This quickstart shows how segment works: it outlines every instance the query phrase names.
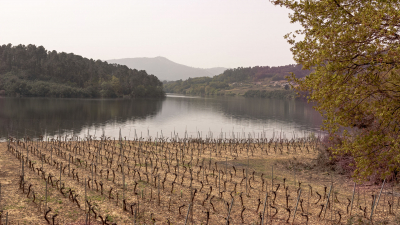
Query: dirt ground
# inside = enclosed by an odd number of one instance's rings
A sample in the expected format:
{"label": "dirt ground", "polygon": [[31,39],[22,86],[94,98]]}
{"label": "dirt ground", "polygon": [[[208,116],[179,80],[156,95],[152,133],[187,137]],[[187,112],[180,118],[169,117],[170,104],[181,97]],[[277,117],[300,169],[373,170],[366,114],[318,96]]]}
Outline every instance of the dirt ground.
{"label": "dirt ground", "polygon": [[[0,224],[6,224],[6,213],[8,213],[8,224],[48,224],[44,217],[44,203],[33,203],[31,199],[25,196],[29,193],[25,193],[19,188],[20,182],[21,166],[22,168],[21,162],[13,155],[7,151],[7,143],[0,143],[0,181],[1,187],[0,210],[3,211]],[[56,207],[52,207],[54,211],[69,211],[71,216],[71,221],[63,221],[63,224],[68,224],[73,225],[84,224],[85,214],[84,212],[79,212],[75,209],[61,200]],[[38,176],[25,167],[25,179],[34,182],[43,189],[45,188],[45,182],[39,180]],[[54,192],[50,190],[48,194],[50,197]],[[48,200],[55,201],[52,198]]]}
{"label": "dirt ground", "polygon": [[[45,213],[51,225],[53,217],[56,224],[85,224],[86,217],[93,224],[102,224],[102,220],[107,218],[107,224],[184,224],[188,216],[188,224],[225,224],[227,215],[230,210],[230,224],[260,224],[264,213],[264,224],[286,224],[286,222],[298,224],[366,224],[371,216],[371,208],[375,198],[379,195],[380,187],[369,184],[358,184],[355,189],[351,178],[330,170],[322,170],[316,159],[318,152],[311,144],[298,144],[298,148],[282,145],[280,150],[272,145],[254,145],[253,150],[249,152],[244,145],[208,145],[203,148],[196,144],[186,145],[167,143],[161,145],[154,142],[125,142],[124,148],[126,160],[121,173],[121,164],[113,161],[109,167],[107,157],[121,153],[121,145],[112,141],[102,144],[98,141],[90,142],[32,142],[27,144],[12,142],[12,150],[7,150],[7,143],[0,143],[0,174],[1,192],[0,207],[3,211],[0,224],[5,224],[7,212],[9,224],[49,224],[45,219]],[[386,185],[381,194],[379,203],[373,214],[374,224],[397,224],[399,211],[399,196],[391,194],[399,191],[396,186]],[[22,170],[21,156],[30,160],[29,166],[24,163],[24,185],[21,189],[20,177]],[[94,209],[87,217],[87,212],[89,205],[85,204],[85,197]],[[77,201],[72,201],[71,196],[66,193],[68,189],[73,191]],[[46,183],[47,179],[47,202],[45,197]],[[104,187],[104,191],[100,190],[100,181]],[[96,168],[90,167],[91,163],[95,163]],[[46,154],[45,159],[41,158],[41,154]],[[46,209],[46,201],[51,210]],[[69,162],[72,155],[73,163]],[[266,205],[265,197],[268,192]],[[26,151],[26,145],[30,150]]]}

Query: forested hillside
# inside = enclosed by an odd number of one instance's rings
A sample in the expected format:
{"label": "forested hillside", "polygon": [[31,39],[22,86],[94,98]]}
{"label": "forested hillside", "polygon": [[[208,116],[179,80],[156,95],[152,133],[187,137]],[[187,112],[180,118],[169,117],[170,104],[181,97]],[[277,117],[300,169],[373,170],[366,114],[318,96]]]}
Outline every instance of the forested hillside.
{"label": "forested hillside", "polygon": [[[302,70],[302,65],[288,65],[284,66],[276,67],[263,66],[249,67],[245,68],[241,67],[233,69],[226,69],[223,73],[212,78],[208,77],[190,78],[184,81],[180,80],[171,82],[164,82],[164,90],[169,93],[176,93],[198,95],[235,95],[234,91],[230,90],[239,89],[246,89],[246,91],[253,90],[268,91],[275,86],[274,82],[284,80],[285,76],[289,76],[291,71],[299,78],[305,77],[311,72],[308,70]],[[292,92],[289,92],[290,96],[294,96]],[[283,95],[280,92],[279,95]]]}
{"label": "forested hillside", "polygon": [[13,46],[10,44],[0,46],[0,90],[5,90],[5,94],[9,96],[63,97],[159,97],[164,96],[163,85],[155,75],[148,75],[144,70],[140,71],[124,66],[86,58],[70,53],[52,51],[48,51],[42,46],[29,45],[27,46],[23,45]]}
{"label": "forested hillside", "polygon": [[233,82],[248,81],[259,81],[266,78],[272,78],[272,80],[282,80],[292,72],[296,74],[296,77],[300,78],[304,77],[311,72],[308,70],[302,70],[302,65],[289,65],[274,67],[265,66],[245,67],[247,68],[241,67],[233,69],[228,69],[224,71],[221,75],[215,77],[217,80],[229,83]]}

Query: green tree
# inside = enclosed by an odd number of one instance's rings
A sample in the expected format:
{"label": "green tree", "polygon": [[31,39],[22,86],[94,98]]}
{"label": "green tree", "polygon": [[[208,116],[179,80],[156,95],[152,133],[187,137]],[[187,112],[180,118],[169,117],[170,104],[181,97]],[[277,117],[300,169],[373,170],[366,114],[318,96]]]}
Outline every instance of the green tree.
{"label": "green tree", "polygon": [[284,87],[285,90],[290,90],[290,86],[286,84]]}
{"label": "green tree", "polygon": [[[309,100],[317,103],[316,109],[322,113],[325,118],[323,128],[330,132],[332,138],[343,129],[343,140],[332,148],[333,153],[350,155],[354,157],[356,168],[354,175],[359,178],[367,178],[371,176],[387,177],[391,174],[399,173],[400,157],[399,139],[400,125],[400,76],[399,72],[400,62],[400,6],[399,1],[329,0],[313,1],[305,0],[273,0],[274,4],[286,7],[294,11],[289,16],[292,23],[299,23],[303,28],[284,36],[292,46],[291,50],[297,63],[303,64],[304,68],[316,70],[303,80],[297,79],[294,74],[289,80],[297,82],[299,86],[297,90],[310,92]],[[296,35],[300,35],[301,40],[297,39]]]}
{"label": "green tree", "polygon": [[118,78],[114,76],[112,76],[111,80],[111,84],[115,94],[118,96],[120,95],[120,82],[119,78]]}

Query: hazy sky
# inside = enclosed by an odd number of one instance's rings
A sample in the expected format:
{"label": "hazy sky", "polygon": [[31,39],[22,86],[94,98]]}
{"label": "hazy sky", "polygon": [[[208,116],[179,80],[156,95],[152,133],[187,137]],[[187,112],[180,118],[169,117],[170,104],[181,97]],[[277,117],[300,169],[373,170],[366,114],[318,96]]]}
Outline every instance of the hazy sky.
{"label": "hazy sky", "polygon": [[0,0],[0,44],[29,44],[42,45],[48,50],[71,52],[85,57],[102,60],[123,58],[163,56],[173,61],[190,66],[204,68],[220,66],[224,67],[271,66],[277,66],[295,63],[289,50],[290,46],[283,37],[287,33],[299,28],[299,24],[290,24],[288,17],[289,10],[272,5],[269,0],[112,0],[97,0],[93,1],[83,0],[54,1],[14,0]]}

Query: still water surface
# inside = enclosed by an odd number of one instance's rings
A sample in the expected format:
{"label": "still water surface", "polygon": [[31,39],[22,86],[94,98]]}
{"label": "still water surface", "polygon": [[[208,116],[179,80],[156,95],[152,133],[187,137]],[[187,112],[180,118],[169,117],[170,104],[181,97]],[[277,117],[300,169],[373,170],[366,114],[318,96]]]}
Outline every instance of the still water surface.
{"label": "still water surface", "polygon": [[176,135],[182,138],[185,134],[189,137],[218,137],[237,138],[262,136],[267,138],[283,136],[290,139],[295,135],[299,137],[308,135],[312,132],[319,133],[322,122],[322,118],[319,113],[314,110],[311,105],[299,100],[259,99],[235,97],[218,97],[214,98],[194,97],[175,95],[167,95],[166,99],[65,99],[43,98],[0,98],[0,139],[4,141],[8,133],[20,138],[26,134],[31,137],[42,135],[50,137],[60,134],[77,135],[84,138],[88,133],[97,137],[101,136],[104,129],[106,136],[118,138],[120,128],[123,137],[130,139],[141,136],[145,139],[149,135],[153,137],[170,137]]}

